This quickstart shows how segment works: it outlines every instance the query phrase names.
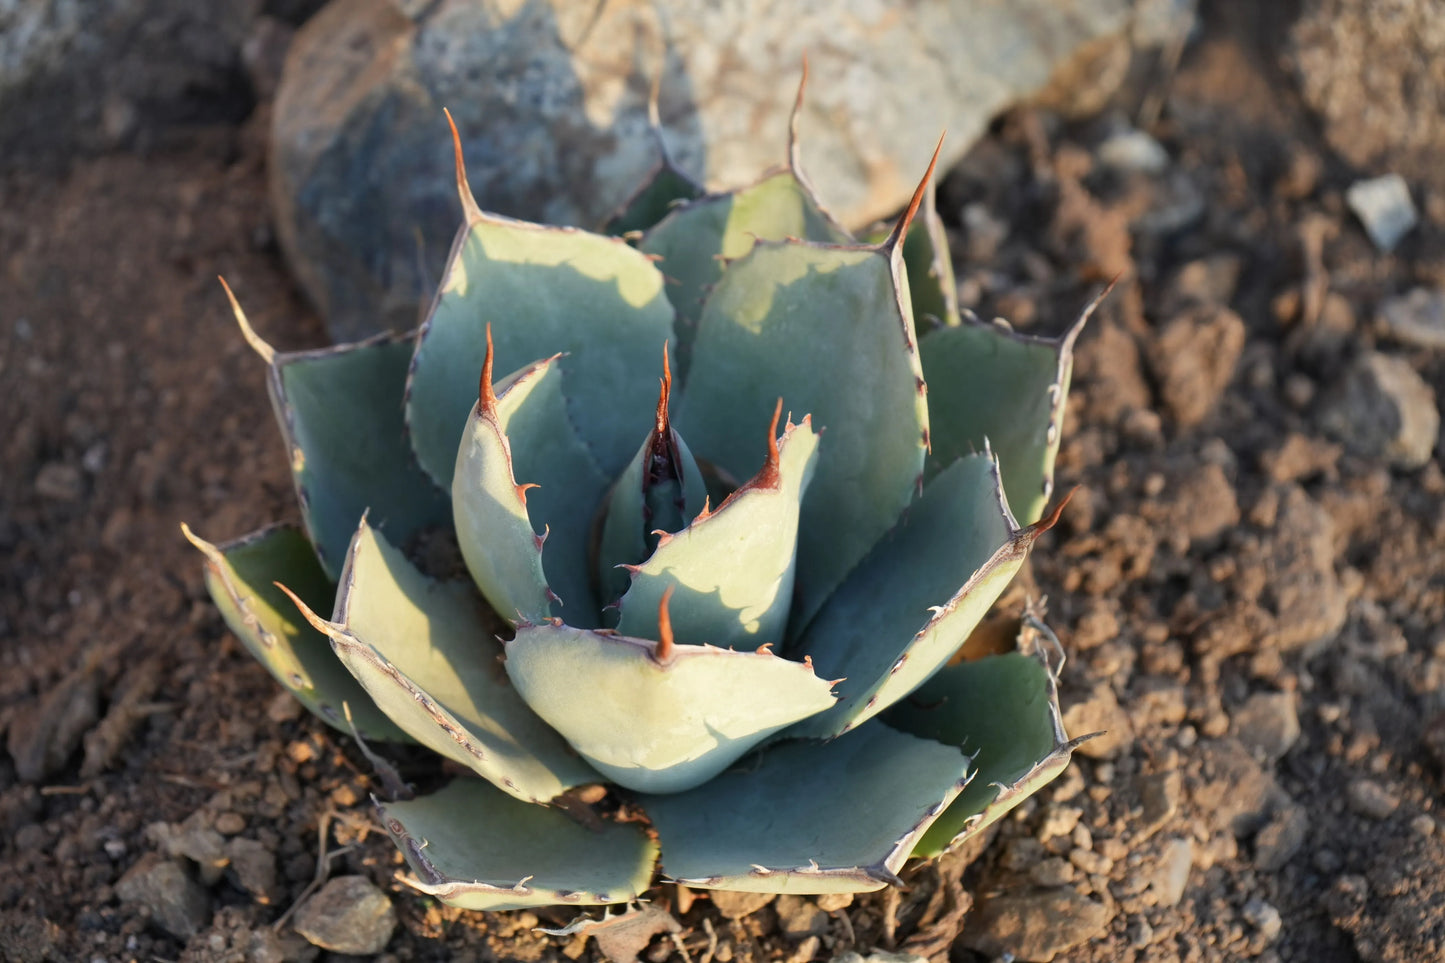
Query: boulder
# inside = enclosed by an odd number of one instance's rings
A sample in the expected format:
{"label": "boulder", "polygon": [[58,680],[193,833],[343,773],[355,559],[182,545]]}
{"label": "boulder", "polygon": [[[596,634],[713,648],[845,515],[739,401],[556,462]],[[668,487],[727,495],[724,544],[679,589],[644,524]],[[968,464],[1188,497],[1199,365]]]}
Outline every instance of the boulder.
{"label": "boulder", "polygon": [[803,161],[826,206],[845,224],[856,227],[902,208],[921,174],[941,130],[948,129],[943,164],[959,159],[996,113],[1065,76],[1075,92],[1088,83],[1117,84],[1117,71],[1080,71],[1100,59],[1100,47],[1158,43],[1191,24],[1193,0],[918,0],[908,11],[868,0],[822,6],[795,0],[767,5],[686,0],[662,6],[648,0],[622,0],[602,5],[546,0],[523,4],[449,0],[334,0],[299,31],[288,54],[275,106],[271,166],[278,236],[298,277],[339,340],[413,325],[435,285],[460,216],[443,107],[450,109],[461,132],[473,191],[483,209],[532,220],[594,228],[636,189],[659,157],[648,123],[647,98],[654,76],[661,75],[660,115],[670,149],[682,168],[709,187],[738,186],[784,160],[793,90],[805,52],[813,73],[800,123]]}
{"label": "boulder", "polygon": [[262,5],[261,0],[240,0],[218,4],[199,4],[191,0],[0,0],[0,145],[0,169],[16,165],[69,161],[76,152],[155,146],[171,125],[241,121],[252,106],[241,64],[240,50]]}

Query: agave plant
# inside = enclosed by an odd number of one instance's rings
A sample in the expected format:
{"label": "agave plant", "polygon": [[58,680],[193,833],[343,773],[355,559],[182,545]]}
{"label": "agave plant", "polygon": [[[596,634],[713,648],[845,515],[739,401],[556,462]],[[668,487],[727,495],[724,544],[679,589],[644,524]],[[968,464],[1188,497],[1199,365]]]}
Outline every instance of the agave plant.
{"label": "agave plant", "polygon": [[[976,833],[1065,768],[1072,748],[1060,724],[1052,662],[1043,650],[954,658],[1042,533],[1078,323],[1057,339],[1037,339],[960,316],[927,174],[899,222],[870,241],[856,241],[823,211],[799,169],[795,116],[787,164],[740,191],[703,194],[662,151],[655,173],[604,234],[517,222],[478,209],[455,141],[458,188],[465,216],[437,295],[419,331],[316,351],[280,354],[259,338],[231,299],[242,332],[269,367],[269,391],[289,454],[305,530],[275,526],[218,547],[185,530],[206,558],[207,586],[232,629],[288,690],[327,723],[370,740],[417,741],[469,771],[433,794],[378,805],[421,890],[459,906],[490,909],[632,901],[662,875],[693,887],[795,893],[872,890],[894,882],[909,855],[932,856]],[[470,579],[445,578],[421,563],[419,545],[453,531]]]}

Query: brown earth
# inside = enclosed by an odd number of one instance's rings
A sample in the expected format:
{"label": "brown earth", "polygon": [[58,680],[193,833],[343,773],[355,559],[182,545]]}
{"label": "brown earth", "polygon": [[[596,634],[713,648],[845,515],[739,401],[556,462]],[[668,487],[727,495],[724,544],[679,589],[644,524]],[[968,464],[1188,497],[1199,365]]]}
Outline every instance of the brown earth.
{"label": "brown earth", "polygon": [[[1316,129],[1277,57],[1283,26],[1265,15],[1212,13],[1174,75],[1156,69],[1102,121],[1071,125],[1026,109],[1008,115],[941,187],[964,302],[1033,330],[1056,331],[1111,276],[1121,281],[1081,343],[1060,468],[1060,490],[1083,486],[1034,558],[1031,576],[1069,653],[1062,692],[1072,731],[1108,729],[1058,782],[1005,820],[986,849],[911,873],[909,891],[871,895],[821,913],[811,900],[780,900],[750,915],[672,890],[661,895],[684,928],[645,949],[648,960],[825,960],[853,947],[893,946],[966,963],[1004,954],[1083,961],[1445,959],[1445,478],[1436,453],[1423,468],[1394,469],[1363,440],[1328,436],[1323,416],[1353,360],[1374,349],[1402,358],[1439,394],[1445,391],[1445,354],[1390,340],[1372,323],[1381,300],[1417,285],[1445,286],[1445,197],[1424,197],[1422,222],[1391,255],[1377,253],[1345,207],[1342,191],[1358,175]],[[443,908],[396,883],[400,860],[371,817],[369,768],[352,745],[291,704],[226,631],[205,594],[195,553],[178,536],[182,520],[219,539],[295,514],[287,468],[264,395],[263,367],[236,334],[214,277],[225,274],[263,335],[282,348],[322,344],[322,328],[285,274],[267,221],[263,102],[244,123],[181,123],[145,152],[105,152],[59,169],[18,166],[0,177],[0,668],[0,960],[277,960],[318,956],[288,928],[286,914],[317,875],[319,839],[330,875],[366,875],[388,893],[400,921],[383,960],[590,959],[597,944],[532,931],[569,922],[569,913],[468,914]],[[1161,174],[1107,170],[1099,145],[1121,117],[1141,122],[1170,155]],[[185,857],[178,919],[139,910],[134,881],[165,852]]]}

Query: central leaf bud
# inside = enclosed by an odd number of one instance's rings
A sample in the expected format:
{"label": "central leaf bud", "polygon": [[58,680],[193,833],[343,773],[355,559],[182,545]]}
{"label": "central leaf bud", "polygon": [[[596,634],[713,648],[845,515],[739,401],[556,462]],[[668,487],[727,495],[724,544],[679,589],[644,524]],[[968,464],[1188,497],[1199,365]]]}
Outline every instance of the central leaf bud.
{"label": "central leaf bud", "polygon": [[707,491],[699,465],[670,421],[671,370],[668,354],[664,346],[663,369],[654,423],[638,452],[614,484],[604,505],[596,553],[596,574],[603,605],[613,605],[629,587],[628,568],[648,559],[664,536],[682,530],[707,507]]}

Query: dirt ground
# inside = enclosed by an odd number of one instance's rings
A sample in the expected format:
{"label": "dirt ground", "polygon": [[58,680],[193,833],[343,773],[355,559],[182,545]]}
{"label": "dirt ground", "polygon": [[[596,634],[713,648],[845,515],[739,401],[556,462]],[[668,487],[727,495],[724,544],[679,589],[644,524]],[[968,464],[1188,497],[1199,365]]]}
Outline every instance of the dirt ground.
{"label": "dirt ground", "polygon": [[[1039,110],[1010,113],[940,187],[964,303],[1037,331],[1058,331],[1109,277],[1122,280],[1081,342],[1060,464],[1060,490],[1083,486],[1035,553],[1026,587],[1043,596],[1069,654],[1062,694],[1072,731],[1108,729],[1060,780],[1003,822],[987,845],[910,874],[909,891],[862,896],[847,907],[784,899],[748,915],[694,893],[659,893],[683,926],[643,951],[648,961],[807,961],[880,946],[966,963],[1005,957],[1080,961],[1424,961],[1445,956],[1445,478],[1436,452],[1422,467],[1403,468],[1369,449],[1384,427],[1352,421],[1351,372],[1379,351],[1445,394],[1445,351],[1393,336],[1376,321],[1383,301],[1417,286],[1445,287],[1445,195],[1419,197],[1422,221],[1391,254],[1378,253],[1346,206],[1344,190],[1361,175],[1331,150],[1280,64],[1278,38],[1251,17],[1210,14],[1174,74],[1159,74],[1105,118],[1069,124]],[[400,922],[381,960],[595,959],[596,943],[533,932],[570,921],[568,912],[469,914],[443,908],[397,884],[399,858],[372,818],[370,769],[351,744],[290,703],[229,635],[205,594],[197,557],[177,531],[182,520],[219,539],[296,515],[285,459],[265,397],[262,366],[234,330],[216,276],[242,291],[251,321],[280,348],[323,344],[323,328],[287,276],[267,220],[263,101],[243,123],[190,119],[146,147],[9,170],[0,181],[0,800],[0,961],[335,959],[290,932],[288,912],[322,870],[369,877],[389,894]],[[169,929],[120,883],[126,872],[168,853],[186,856],[199,900]],[[1143,127],[1168,151],[1161,170],[1124,170],[1101,159],[1122,117]]]}

